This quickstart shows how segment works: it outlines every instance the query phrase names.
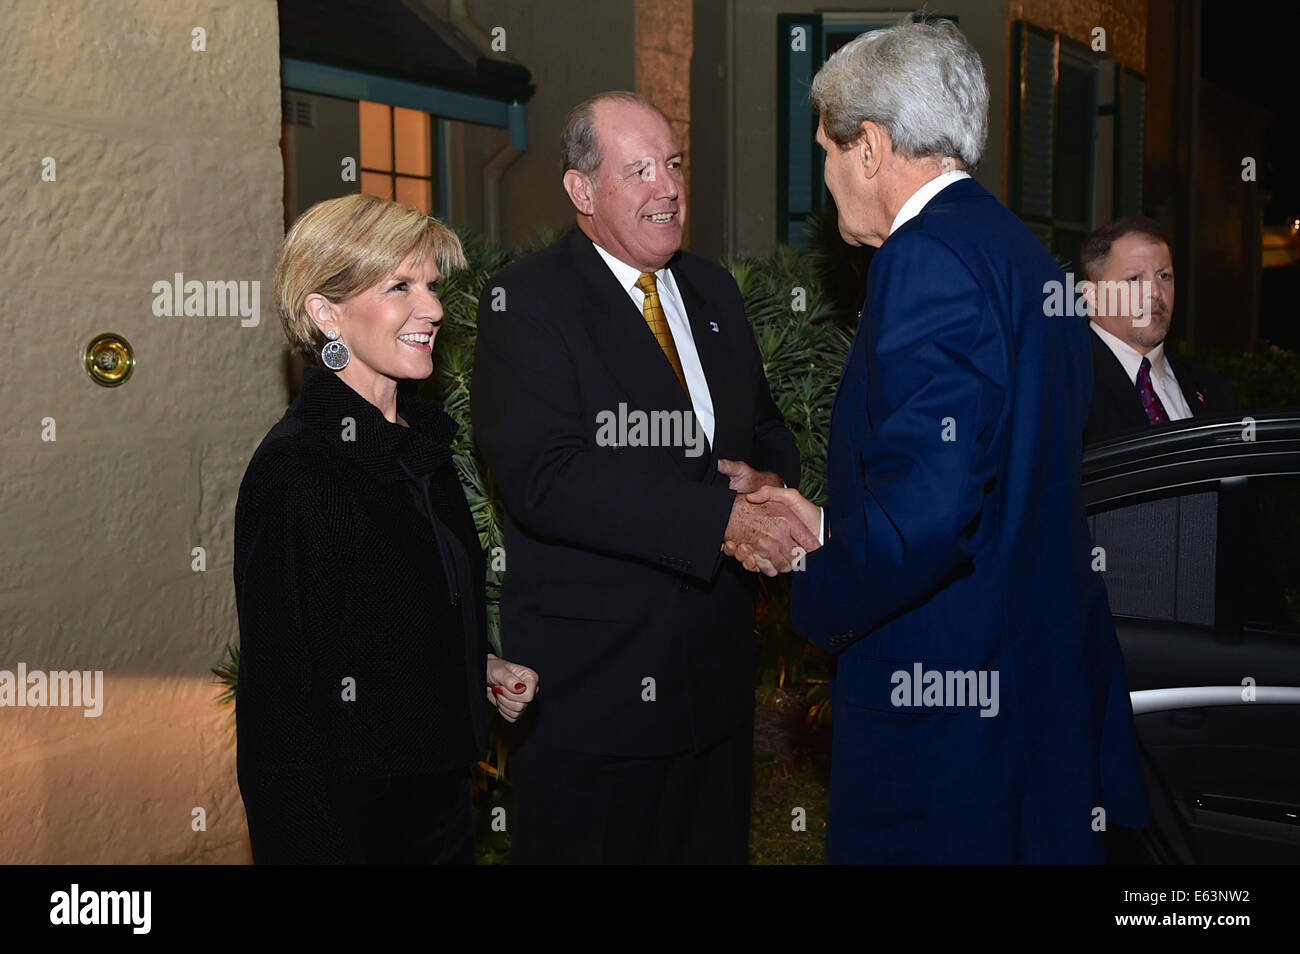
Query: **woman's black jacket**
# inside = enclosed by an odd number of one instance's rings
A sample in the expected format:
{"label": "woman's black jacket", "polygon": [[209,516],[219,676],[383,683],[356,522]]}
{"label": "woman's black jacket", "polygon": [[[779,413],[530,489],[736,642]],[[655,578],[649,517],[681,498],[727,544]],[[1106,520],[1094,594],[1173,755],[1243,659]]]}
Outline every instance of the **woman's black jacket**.
{"label": "woman's black jacket", "polygon": [[297,398],[257,448],[240,487],[235,522],[234,576],[241,642],[236,700],[238,777],[256,862],[324,862],[349,860],[337,791],[359,780],[422,775],[467,767],[486,749],[484,557],[451,454],[456,423],[437,405],[399,393],[398,412],[410,427],[395,424],[330,371],[310,367]]}

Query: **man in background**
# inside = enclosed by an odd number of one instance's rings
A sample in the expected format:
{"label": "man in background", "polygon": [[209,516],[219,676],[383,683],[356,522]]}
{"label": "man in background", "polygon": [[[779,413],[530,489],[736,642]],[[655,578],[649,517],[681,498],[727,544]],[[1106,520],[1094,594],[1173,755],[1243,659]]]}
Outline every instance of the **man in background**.
{"label": "man in background", "polygon": [[1085,444],[1167,422],[1226,413],[1239,407],[1233,387],[1213,371],[1164,347],[1172,319],[1175,299],[1175,280],[1168,238],[1159,224],[1148,217],[1136,216],[1117,219],[1087,235],[1081,250],[1081,263],[1087,279],[1082,288],[1092,312],[1093,395],[1085,432]]}

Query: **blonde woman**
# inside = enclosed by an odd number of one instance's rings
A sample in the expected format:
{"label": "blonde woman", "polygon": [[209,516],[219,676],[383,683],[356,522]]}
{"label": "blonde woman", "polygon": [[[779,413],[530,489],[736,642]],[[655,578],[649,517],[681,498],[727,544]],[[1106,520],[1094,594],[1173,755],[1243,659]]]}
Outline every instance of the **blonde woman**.
{"label": "blonde woman", "polygon": [[486,748],[485,698],[512,723],[537,692],[538,675],[488,653],[484,621],[484,564],[477,533],[451,457],[456,424],[439,406],[398,392],[398,382],[425,379],[433,371],[432,348],[444,314],[437,292],[443,273],[466,265],[459,241],[447,227],[415,209],[369,195],[353,195],[316,204],[298,219],[282,243],[274,279],[277,304],[289,346],[312,360],[296,399],[258,447],[241,484],[236,513],[234,577],[242,642],[237,701],[238,776],[256,863],[473,863],[474,845],[468,769]]}

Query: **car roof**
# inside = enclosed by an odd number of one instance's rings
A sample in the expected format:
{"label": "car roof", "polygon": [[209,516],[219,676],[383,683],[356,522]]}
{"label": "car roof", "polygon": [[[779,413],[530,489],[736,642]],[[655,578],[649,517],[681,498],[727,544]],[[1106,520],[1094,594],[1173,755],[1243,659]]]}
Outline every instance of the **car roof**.
{"label": "car roof", "polygon": [[1084,448],[1083,473],[1085,505],[1090,513],[1150,497],[1210,489],[1222,481],[1232,481],[1250,477],[1300,475],[1300,408],[1275,409],[1243,410],[1230,415],[1192,418],[1103,441]]}

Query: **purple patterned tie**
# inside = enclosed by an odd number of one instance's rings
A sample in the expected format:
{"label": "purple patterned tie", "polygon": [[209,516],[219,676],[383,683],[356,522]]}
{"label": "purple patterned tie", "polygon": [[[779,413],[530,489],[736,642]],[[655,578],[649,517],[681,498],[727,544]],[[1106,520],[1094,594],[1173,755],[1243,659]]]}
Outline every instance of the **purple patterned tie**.
{"label": "purple patterned tie", "polygon": [[1144,356],[1137,374],[1136,387],[1150,423],[1155,424],[1165,423],[1170,421],[1166,411],[1154,390],[1151,380],[1150,372],[1151,366],[1149,360]]}

